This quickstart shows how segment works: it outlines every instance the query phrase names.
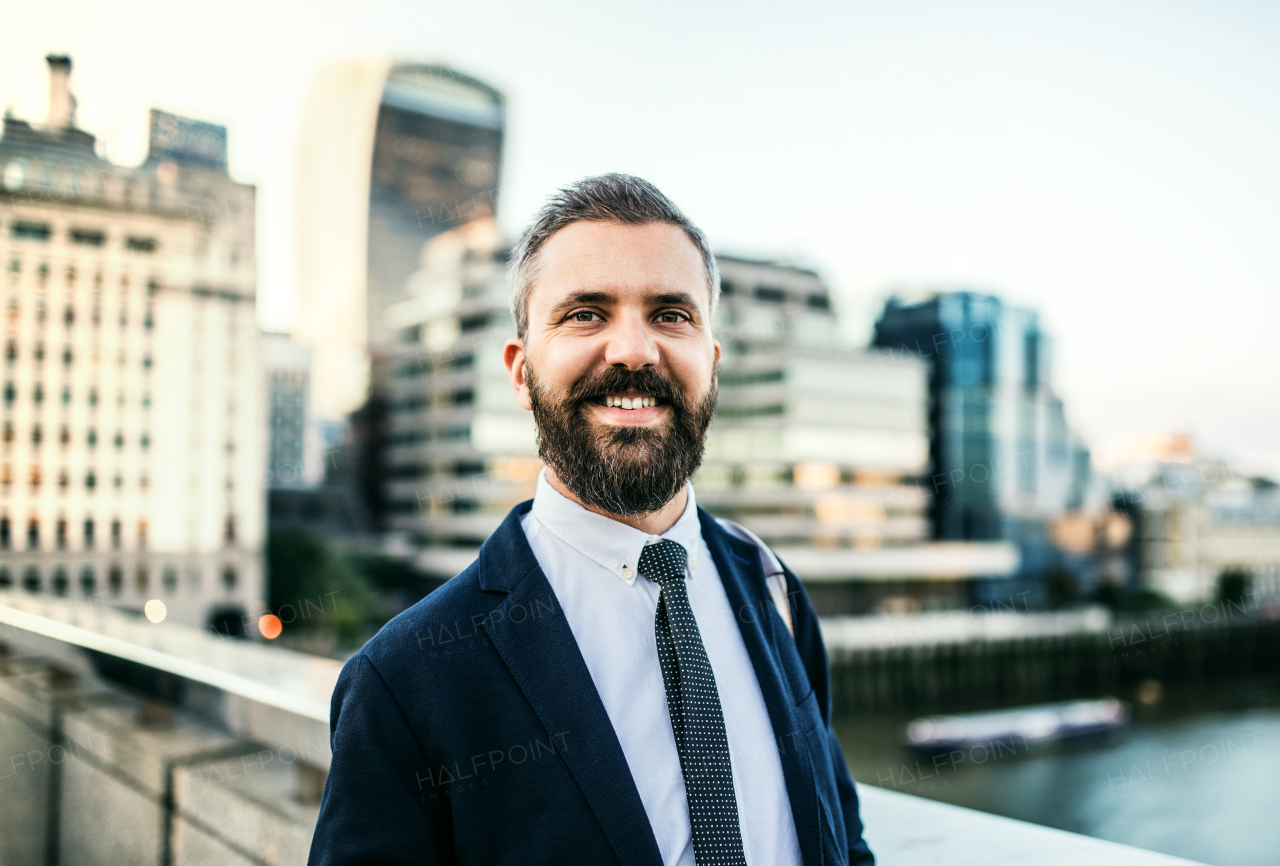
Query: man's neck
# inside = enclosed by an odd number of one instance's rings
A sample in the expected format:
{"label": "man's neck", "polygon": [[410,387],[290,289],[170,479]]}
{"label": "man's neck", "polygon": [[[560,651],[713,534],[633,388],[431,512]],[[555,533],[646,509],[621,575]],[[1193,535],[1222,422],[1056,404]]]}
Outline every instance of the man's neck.
{"label": "man's neck", "polygon": [[681,487],[680,491],[659,510],[639,515],[626,516],[614,514],[583,502],[563,484],[551,467],[547,466],[545,470],[548,481],[557,492],[588,510],[600,514],[651,535],[660,535],[674,526],[685,510],[688,500],[688,484]]}

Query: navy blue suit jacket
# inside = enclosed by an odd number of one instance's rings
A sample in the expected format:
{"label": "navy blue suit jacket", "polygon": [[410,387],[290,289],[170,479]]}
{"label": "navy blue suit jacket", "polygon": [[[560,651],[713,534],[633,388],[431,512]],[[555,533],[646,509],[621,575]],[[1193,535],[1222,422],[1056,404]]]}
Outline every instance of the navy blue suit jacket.
{"label": "navy blue suit jacket", "polygon": [[[622,750],[563,612],[519,525],[531,501],[515,507],[469,568],[389,623],[345,665],[332,698],[331,727],[332,761],[309,860],[314,865],[430,863],[591,864],[662,866],[658,847]],[[874,863],[863,838],[856,791],[831,724],[829,666],[814,611],[800,582],[787,571],[795,638],[770,601],[757,549],[727,532],[700,508],[701,529],[735,611],[772,723],[805,866]],[[666,713],[665,706],[636,709]]]}

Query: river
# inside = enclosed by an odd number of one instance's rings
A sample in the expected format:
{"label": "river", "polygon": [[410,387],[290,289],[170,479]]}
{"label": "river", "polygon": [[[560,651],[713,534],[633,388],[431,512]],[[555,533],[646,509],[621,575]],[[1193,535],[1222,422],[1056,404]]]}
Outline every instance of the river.
{"label": "river", "polygon": [[1174,855],[1214,866],[1273,866],[1280,863],[1280,680],[1229,681],[1215,685],[1164,689],[1159,700],[1146,707],[1129,695],[1115,695],[1134,703],[1133,719],[1126,730],[1097,742],[1032,751],[1015,742],[1006,747],[928,759],[920,757],[900,746],[903,729],[913,714],[841,717],[835,723],[856,781]]}

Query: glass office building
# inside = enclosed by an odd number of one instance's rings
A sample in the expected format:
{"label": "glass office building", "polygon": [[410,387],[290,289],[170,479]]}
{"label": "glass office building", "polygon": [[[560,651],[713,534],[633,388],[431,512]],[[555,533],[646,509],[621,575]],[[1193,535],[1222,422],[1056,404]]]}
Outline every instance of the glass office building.
{"label": "glass office building", "polygon": [[874,346],[904,357],[917,357],[929,362],[929,489],[933,502],[930,512],[934,537],[940,540],[1008,540],[1016,543],[1022,552],[1022,575],[1034,576],[1050,565],[1055,554],[1047,535],[1047,523],[1085,505],[1091,481],[1089,451],[1068,425],[1063,404],[1051,387],[1051,342],[1034,311],[1006,305],[997,297],[970,292],[952,292],[910,302],[895,297],[888,301],[875,327]]}

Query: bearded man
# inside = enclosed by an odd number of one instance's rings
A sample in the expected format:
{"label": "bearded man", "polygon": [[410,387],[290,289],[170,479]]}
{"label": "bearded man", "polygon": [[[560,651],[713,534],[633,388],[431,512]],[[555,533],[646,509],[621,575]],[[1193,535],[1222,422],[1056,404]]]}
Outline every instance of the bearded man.
{"label": "bearded man", "polygon": [[510,297],[518,336],[503,347],[512,386],[536,422],[543,469],[534,499],[517,505],[483,546],[476,563],[390,623],[345,665],[331,704],[332,762],[311,853],[312,864],[466,863],[809,866],[874,862],[863,838],[856,791],[832,728],[829,671],[816,617],[801,583],[752,535],[697,508],[692,484],[715,405],[720,348],[710,330],[720,279],[705,236],[654,186],[636,177],[609,175],[584,180],[553,197],[520,242],[511,265]]}

